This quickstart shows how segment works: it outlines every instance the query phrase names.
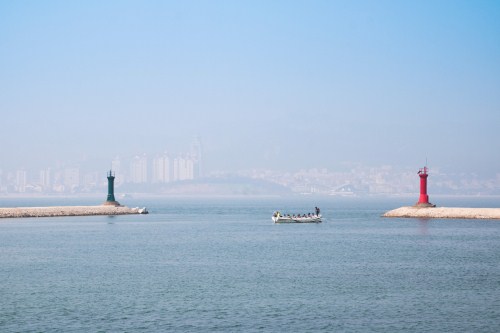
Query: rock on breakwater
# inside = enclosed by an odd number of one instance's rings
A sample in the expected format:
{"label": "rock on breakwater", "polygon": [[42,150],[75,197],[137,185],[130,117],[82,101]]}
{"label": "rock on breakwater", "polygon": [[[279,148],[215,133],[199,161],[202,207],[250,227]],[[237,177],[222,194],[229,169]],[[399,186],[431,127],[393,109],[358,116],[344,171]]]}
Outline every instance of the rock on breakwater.
{"label": "rock on breakwater", "polygon": [[44,217],[67,216],[81,216],[104,215],[116,215],[137,214],[141,214],[145,212],[145,210],[138,208],[131,208],[123,206],[64,206],[42,207],[26,207],[4,208],[0,208],[0,218],[12,218],[35,217]]}
{"label": "rock on breakwater", "polygon": [[414,218],[441,218],[464,219],[500,219],[500,208],[472,208],[450,207],[421,207],[409,206],[407,207],[402,207],[389,211],[382,215],[382,217]]}

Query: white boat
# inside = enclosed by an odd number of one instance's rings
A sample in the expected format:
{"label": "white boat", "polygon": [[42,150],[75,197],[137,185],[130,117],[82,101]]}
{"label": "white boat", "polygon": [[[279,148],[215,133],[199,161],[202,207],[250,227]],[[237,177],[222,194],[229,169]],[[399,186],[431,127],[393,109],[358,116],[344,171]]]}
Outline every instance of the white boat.
{"label": "white boat", "polygon": [[272,217],[272,220],[276,223],[318,223],[322,222],[321,218],[322,216],[321,214],[317,215],[313,215],[311,214],[299,216],[300,215],[294,216],[296,215],[283,215],[279,212],[275,212]]}

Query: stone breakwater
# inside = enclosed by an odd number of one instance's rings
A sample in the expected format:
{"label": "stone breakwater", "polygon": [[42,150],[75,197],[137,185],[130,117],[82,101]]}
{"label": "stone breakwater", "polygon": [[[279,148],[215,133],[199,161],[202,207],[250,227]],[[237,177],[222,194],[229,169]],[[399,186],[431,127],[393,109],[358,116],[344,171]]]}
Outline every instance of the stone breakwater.
{"label": "stone breakwater", "polygon": [[500,219],[500,208],[471,208],[449,207],[419,207],[409,206],[407,207],[403,207],[389,211],[382,215],[382,217],[412,218],[440,218],[463,219]]}
{"label": "stone breakwater", "polygon": [[138,214],[144,213],[144,210],[139,208],[131,208],[123,206],[107,206],[103,205],[101,206],[66,206],[44,207],[27,207],[5,208],[0,208],[0,218],[13,218],[36,217],[45,217],[68,216],[81,216],[104,215],[115,215]]}

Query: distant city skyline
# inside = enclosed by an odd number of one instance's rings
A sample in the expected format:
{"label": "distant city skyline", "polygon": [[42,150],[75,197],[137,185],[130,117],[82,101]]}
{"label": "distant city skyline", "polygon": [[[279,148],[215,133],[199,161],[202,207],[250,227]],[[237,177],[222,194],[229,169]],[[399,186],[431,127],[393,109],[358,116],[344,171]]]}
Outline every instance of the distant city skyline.
{"label": "distant city skyline", "polygon": [[[118,193],[141,193],[179,195],[222,195],[230,193],[237,194],[271,195],[280,194],[310,194],[338,196],[393,195],[406,195],[418,192],[417,168],[396,168],[387,165],[373,167],[361,166],[354,166],[349,170],[329,170],[325,168],[315,168],[292,171],[284,171],[265,169],[249,169],[233,172],[213,170],[202,177],[200,173],[201,158],[188,153],[171,158],[168,154],[161,153],[150,156],[144,154],[122,159],[116,158],[112,160],[111,167],[116,177],[115,182]],[[85,169],[74,166],[52,167],[39,170],[32,169],[0,170],[0,195],[19,194],[91,194],[104,193],[106,186],[106,171]],[[500,175],[493,178],[485,178],[475,174],[455,174],[431,167],[429,185],[430,193],[444,195],[500,195]],[[268,187],[262,187],[263,182],[254,187],[253,181],[263,181],[268,183]],[[280,185],[282,189],[278,192],[270,184]],[[225,178],[222,189],[216,185]]]}
{"label": "distant city skyline", "polygon": [[[0,164],[0,193],[16,192],[21,193],[29,192],[36,193],[50,193],[91,192],[101,187],[104,182],[99,176],[104,165],[95,164],[82,166],[77,162],[62,163],[58,162],[44,168],[25,168],[5,169]],[[184,180],[191,180],[201,177],[202,153],[202,144],[200,138],[196,137],[191,146],[190,151],[172,154],[166,152],[153,154],[149,157],[147,153],[137,154],[126,157],[115,156],[112,160],[104,164],[109,165],[108,169],[114,171],[116,178],[116,184],[120,185],[125,183],[144,184],[166,183]]]}

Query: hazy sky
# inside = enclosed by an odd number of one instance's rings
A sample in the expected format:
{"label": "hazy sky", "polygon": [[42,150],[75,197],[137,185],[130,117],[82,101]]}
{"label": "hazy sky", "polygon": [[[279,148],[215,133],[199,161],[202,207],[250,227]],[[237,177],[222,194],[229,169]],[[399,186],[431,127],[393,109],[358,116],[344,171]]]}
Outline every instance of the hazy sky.
{"label": "hazy sky", "polygon": [[500,172],[500,1],[255,1],[0,1],[0,168],[36,165],[50,165],[56,160],[111,160],[114,156],[167,151],[186,151],[196,135],[202,138],[207,169],[233,170],[255,168],[294,170],[303,167],[324,167],[334,170],[345,164],[423,166],[427,157],[430,166],[492,175]]}

